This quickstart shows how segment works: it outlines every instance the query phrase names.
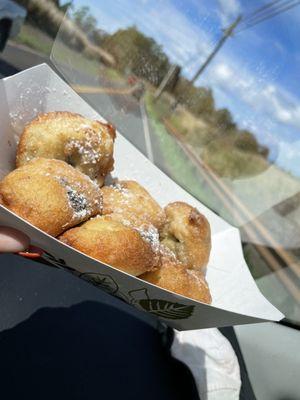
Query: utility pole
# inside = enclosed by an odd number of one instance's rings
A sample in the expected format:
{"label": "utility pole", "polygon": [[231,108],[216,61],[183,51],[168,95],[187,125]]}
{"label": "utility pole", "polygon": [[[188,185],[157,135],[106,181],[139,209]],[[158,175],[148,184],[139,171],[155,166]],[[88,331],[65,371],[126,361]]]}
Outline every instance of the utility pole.
{"label": "utility pole", "polygon": [[[232,35],[235,29],[241,21],[243,16],[239,15],[233,23],[227,28],[223,30],[223,34],[221,38],[213,50],[202,65],[200,67],[196,73],[191,80],[190,83],[193,84],[203,72],[224,44],[228,38]],[[176,108],[183,96],[181,94],[174,102],[171,107],[171,110],[174,112]]]}
{"label": "utility pole", "polygon": [[224,44],[229,37],[233,34],[234,30],[240,22],[242,20],[242,16],[241,15],[236,18],[236,19],[230,26],[223,31],[223,35],[211,53],[200,67],[190,82],[193,84],[203,72]]}
{"label": "utility pole", "polygon": [[159,86],[154,95],[154,99],[157,100],[161,95],[166,88],[166,87],[173,78],[174,78],[175,74],[180,72],[180,67],[179,67],[176,65],[172,65],[167,73],[161,82]]}

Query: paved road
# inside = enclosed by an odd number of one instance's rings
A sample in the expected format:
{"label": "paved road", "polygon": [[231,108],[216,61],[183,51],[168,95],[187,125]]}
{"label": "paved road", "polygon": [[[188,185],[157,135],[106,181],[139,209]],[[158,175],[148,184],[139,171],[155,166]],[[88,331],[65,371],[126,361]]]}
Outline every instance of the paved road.
{"label": "paved road", "polygon": [[3,53],[0,53],[0,74],[5,75],[10,75],[22,70],[29,68],[33,66],[48,61],[47,57],[41,55],[33,51],[28,52],[27,48],[20,45],[16,45],[10,42],[6,47]]}

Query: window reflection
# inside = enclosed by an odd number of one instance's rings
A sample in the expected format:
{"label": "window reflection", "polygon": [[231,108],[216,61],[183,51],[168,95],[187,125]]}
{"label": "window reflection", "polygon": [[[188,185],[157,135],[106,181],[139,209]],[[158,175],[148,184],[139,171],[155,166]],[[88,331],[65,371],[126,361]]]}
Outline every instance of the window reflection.
{"label": "window reflection", "polygon": [[52,51],[52,60],[70,83],[107,119],[115,123],[121,132],[162,169],[201,201],[241,230],[246,258],[252,273],[265,294],[295,323],[300,323],[300,220],[299,215],[300,177],[300,141],[298,133],[300,127],[299,74],[300,51],[298,46],[300,9],[298,1],[208,1],[160,1],[140,0],[133,3],[129,0],[118,0],[113,3],[93,0],[58,1],[39,1],[19,0],[27,8],[28,16],[16,41],[46,55]]}

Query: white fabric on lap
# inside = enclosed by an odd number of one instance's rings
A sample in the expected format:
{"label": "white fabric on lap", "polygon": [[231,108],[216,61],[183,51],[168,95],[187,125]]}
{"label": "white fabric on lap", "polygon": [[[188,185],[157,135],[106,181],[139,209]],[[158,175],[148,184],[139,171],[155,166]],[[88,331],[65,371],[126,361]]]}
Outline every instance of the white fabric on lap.
{"label": "white fabric on lap", "polygon": [[175,335],[171,350],[173,356],[187,365],[193,374],[201,400],[238,400],[241,386],[240,370],[238,360],[230,343],[216,328],[208,329],[188,331],[175,331]]}

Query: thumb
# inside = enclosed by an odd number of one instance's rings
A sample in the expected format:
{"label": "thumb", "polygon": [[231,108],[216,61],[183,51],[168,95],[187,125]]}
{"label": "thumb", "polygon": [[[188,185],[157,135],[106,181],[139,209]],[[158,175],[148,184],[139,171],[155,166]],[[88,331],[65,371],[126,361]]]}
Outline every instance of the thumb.
{"label": "thumb", "polygon": [[0,225],[0,254],[1,252],[8,253],[13,253],[22,251],[26,250],[29,246],[30,242],[30,240],[27,235],[26,235],[19,231],[13,228],[7,227],[1,227]]}

